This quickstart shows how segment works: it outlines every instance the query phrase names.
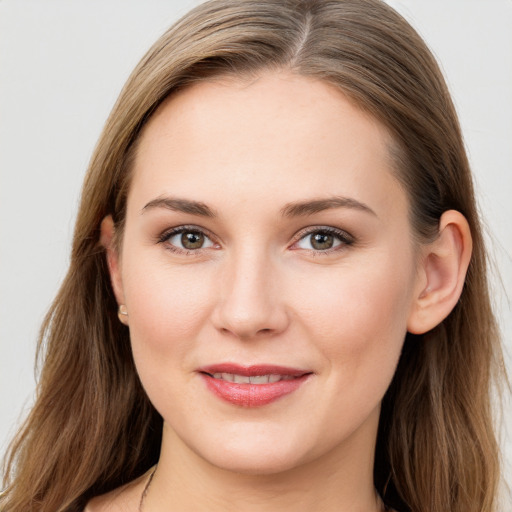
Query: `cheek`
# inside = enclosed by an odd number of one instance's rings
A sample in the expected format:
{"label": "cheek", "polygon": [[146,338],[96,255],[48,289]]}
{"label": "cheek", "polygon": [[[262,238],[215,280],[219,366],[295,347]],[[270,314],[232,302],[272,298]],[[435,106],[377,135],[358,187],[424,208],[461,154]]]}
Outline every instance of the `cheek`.
{"label": "cheek", "polygon": [[130,332],[134,351],[138,353],[145,347],[150,348],[152,356],[156,359],[164,357],[170,354],[177,356],[191,348],[194,338],[202,328],[209,313],[210,301],[210,288],[206,283],[210,275],[193,264],[182,268],[159,262],[157,265],[154,260],[135,253],[125,261],[124,289],[129,311]]}
{"label": "cheek", "polygon": [[367,262],[359,260],[357,265],[348,264],[335,269],[329,269],[325,276],[316,276],[315,280],[302,281],[304,287],[296,292],[296,297],[300,297],[300,307],[303,325],[309,332],[309,337],[314,338],[328,365],[348,379],[364,375],[373,380],[372,371],[378,375],[386,374],[386,380],[391,378],[397,363],[406,332],[407,320],[411,305],[413,286],[413,271],[412,258],[399,262],[391,255],[381,254]]}
{"label": "cheek", "polygon": [[124,288],[129,314],[129,323],[131,344],[134,359],[141,382],[156,409],[165,417],[169,417],[170,411],[175,411],[177,404],[186,404],[188,412],[192,415],[195,405],[194,392],[198,392],[196,386],[184,386],[185,382],[190,383],[193,379],[194,358],[199,346],[200,332],[208,321],[210,302],[210,291],[205,282],[207,276],[192,265],[182,269],[165,263],[156,264],[155,259],[134,251],[130,257],[125,260]]}

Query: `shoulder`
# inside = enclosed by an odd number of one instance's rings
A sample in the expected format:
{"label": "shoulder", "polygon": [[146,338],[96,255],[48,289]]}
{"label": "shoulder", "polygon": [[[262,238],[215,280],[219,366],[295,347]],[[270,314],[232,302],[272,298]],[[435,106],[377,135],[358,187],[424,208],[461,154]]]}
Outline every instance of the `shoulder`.
{"label": "shoulder", "polygon": [[149,472],[129,483],[105,494],[95,497],[88,502],[83,512],[138,512],[139,504]]}

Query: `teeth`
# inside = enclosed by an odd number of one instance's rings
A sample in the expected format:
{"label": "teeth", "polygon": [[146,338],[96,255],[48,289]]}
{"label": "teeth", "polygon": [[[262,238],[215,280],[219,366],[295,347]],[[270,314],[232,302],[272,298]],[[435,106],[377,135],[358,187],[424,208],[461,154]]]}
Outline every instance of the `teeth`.
{"label": "teeth", "polygon": [[270,375],[263,375],[259,376],[253,376],[249,377],[249,379],[250,383],[255,384],[264,384],[269,383],[269,381]]}
{"label": "teeth", "polygon": [[213,376],[216,379],[220,379],[225,381],[232,382],[240,384],[262,384],[273,383],[277,382],[281,380],[291,380],[295,378],[290,375],[283,375],[273,374],[254,376],[244,376],[236,374],[224,373],[214,373]]}

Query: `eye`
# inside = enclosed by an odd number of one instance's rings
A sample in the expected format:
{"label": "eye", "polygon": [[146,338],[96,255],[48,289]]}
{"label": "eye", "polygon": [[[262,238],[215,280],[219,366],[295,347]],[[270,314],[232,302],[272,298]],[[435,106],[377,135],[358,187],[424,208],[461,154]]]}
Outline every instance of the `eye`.
{"label": "eye", "polygon": [[163,234],[160,238],[159,242],[165,242],[171,250],[180,251],[193,251],[216,246],[215,245],[212,240],[201,230],[182,226],[183,227],[176,228]]}
{"label": "eye", "polygon": [[353,243],[353,239],[347,232],[333,228],[323,228],[310,231],[303,235],[295,245],[296,248],[317,251],[328,251],[343,246],[350,245]]}

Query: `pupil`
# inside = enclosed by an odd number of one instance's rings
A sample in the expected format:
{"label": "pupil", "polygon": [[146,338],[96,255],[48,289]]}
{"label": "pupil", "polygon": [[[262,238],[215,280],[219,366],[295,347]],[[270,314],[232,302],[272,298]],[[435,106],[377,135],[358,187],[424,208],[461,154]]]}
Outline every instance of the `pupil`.
{"label": "pupil", "polygon": [[312,245],[315,249],[324,250],[331,248],[334,240],[332,235],[325,233],[317,233],[312,236],[311,241]]}
{"label": "pupil", "polygon": [[181,240],[183,246],[187,249],[196,249],[201,248],[204,242],[204,235],[200,233],[196,232],[190,232],[186,233],[182,233]]}

